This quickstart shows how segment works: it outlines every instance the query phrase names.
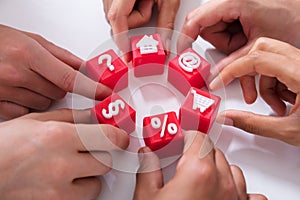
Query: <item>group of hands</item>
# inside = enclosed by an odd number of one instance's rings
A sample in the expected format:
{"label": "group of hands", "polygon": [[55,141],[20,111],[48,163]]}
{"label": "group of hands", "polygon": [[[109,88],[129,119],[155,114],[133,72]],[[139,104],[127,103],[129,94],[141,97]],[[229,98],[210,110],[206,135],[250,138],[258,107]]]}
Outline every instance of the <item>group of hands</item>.
{"label": "group of hands", "polygon": [[[97,125],[91,123],[90,110],[70,110],[66,109],[40,113],[29,113],[33,110],[45,111],[53,101],[63,98],[67,92],[73,92],[94,99],[101,100],[111,94],[111,90],[103,84],[94,82],[78,70],[85,63],[73,54],[51,43],[39,35],[21,31],[0,25],[0,74],[0,118],[11,120],[0,123],[0,143],[1,149],[0,172],[2,180],[0,184],[1,199],[95,199],[101,191],[101,183],[97,177],[105,174],[111,169],[113,161],[109,151],[126,149],[129,144],[129,137],[127,133],[112,126],[103,124]],[[300,146],[300,112],[299,108],[300,72],[300,50],[296,48],[300,43],[300,17],[297,13],[300,8],[300,1],[260,0],[212,0],[188,14],[181,32],[186,36],[195,39],[199,35],[220,50],[229,55],[214,66],[221,71],[209,85],[210,89],[215,90],[227,85],[235,79],[239,77],[245,101],[250,104],[257,100],[258,93],[254,76],[259,75],[259,94],[266,102],[279,116],[268,116],[237,110],[228,110],[219,114],[216,121],[225,121],[225,125],[234,126],[254,134],[278,139],[295,146]],[[204,139],[202,134],[191,131],[186,133],[186,143],[190,144],[179,161],[175,176],[164,186],[159,160],[147,146],[139,149],[140,162],[134,199],[267,199],[261,194],[247,194],[245,181],[242,171],[236,166],[230,165],[221,151],[215,148],[206,157],[198,158],[199,151]],[[157,27],[172,29],[181,0],[103,0],[105,13],[115,35],[144,24],[150,20],[153,5],[157,4],[158,14]],[[179,51],[189,46],[183,38],[179,38],[177,46]],[[292,109],[287,109],[286,102],[292,105]]]}

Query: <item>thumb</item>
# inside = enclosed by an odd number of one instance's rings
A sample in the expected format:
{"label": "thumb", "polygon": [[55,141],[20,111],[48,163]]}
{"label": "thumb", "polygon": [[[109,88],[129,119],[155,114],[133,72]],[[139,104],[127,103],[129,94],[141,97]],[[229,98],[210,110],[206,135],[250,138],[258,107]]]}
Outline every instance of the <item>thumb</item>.
{"label": "thumb", "polygon": [[175,18],[179,8],[180,4],[180,0],[171,0],[167,1],[163,0],[158,0],[157,4],[158,6],[158,19],[157,23],[158,33],[160,33],[164,46],[164,47],[168,53],[170,50],[170,43],[174,27]]}
{"label": "thumb", "polygon": [[160,165],[160,163],[159,159],[148,147],[144,147],[139,150],[139,153],[140,165],[136,178],[136,187],[134,197],[134,199],[146,199],[144,198],[148,196],[146,195],[152,194],[156,191],[163,186],[163,177]]}
{"label": "thumb", "polygon": [[297,125],[298,122],[292,119],[296,119],[291,116],[281,117],[277,117],[260,115],[249,112],[243,111],[231,110],[227,110],[227,111],[220,113],[217,117],[216,121],[219,123],[223,123],[226,125],[233,126],[248,132],[251,133],[262,136],[279,139],[290,144],[296,145],[300,143],[295,138],[296,135],[291,135],[294,134],[293,130]]}

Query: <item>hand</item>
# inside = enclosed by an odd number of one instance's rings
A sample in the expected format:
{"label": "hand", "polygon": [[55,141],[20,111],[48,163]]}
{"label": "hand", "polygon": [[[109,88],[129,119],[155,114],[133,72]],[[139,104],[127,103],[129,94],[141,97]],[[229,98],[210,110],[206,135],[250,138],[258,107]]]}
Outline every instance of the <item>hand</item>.
{"label": "hand", "polygon": [[101,99],[106,96],[111,92],[106,86],[96,83],[85,76],[78,71],[83,61],[69,52],[54,45],[38,35],[19,31],[15,29],[0,25],[0,38],[1,39],[0,48],[0,118],[9,119],[17,117],[28,113],[31,109],[40,110],[44,110],[48,108],[53,100],[62,99],[67,92],[74,92],[92,98]]}
{"label": "hand", "polygon": [[[255,75],[260,74],[259,88],[259,92],[266,103],[276,112],[281,116],[269,116],[257,115],[249,112],[235,111],[227,111],[218,116],[217,121],[221,122],[225,117],[225,124],[234,126],[255,134],[278,139],[293,145],[300,146],[300,97],[299,93],[300,91],[300,50],[286,43],[272,39],[264,38],[260,38],[255,43],[250,50],[248,54],[231,63],[222,70],[217,78],[210,83],[210,88],[215,90],[230,83],[234,79],[242,76],[246,76],[248,80],[248,87],[242,87],[244,96],[250,102],[254,102],[257,97],[257,93],[255,83]],[[289,113],[285,116],[287,110],[285,102],[288,102],[294,105]]]}
{"label": "hand", "polygon": [[166,185],[163,185],[163,177],[158,157],[147,147],[143,148],[139,151],[142,155],[142,159],[138,173],[134,200],[167,199],[173,199],[177,200],[182,199],[199,199],[203,200],[210,199],[239,199],[243,200],[250,199],[267,199],[261,195],[247,195],[246,190],[246,185],[243,173],[238,167],[229,165],[226,159],[221,151],[217,149],[213,149],[205,157],[201,158],[199,156],[200,148],[203,143],[204,137],[202,134],[194,132],[189,132],[188,135],[193,135],[188,139],[192,140],[191,145],[187,150],[179,161],[175,175]]}
{"label": "hand", "polygon": [[[104,9],[106,17],[112,28],[113,34],[116,35],[123,32],[127,32],[129,29],[139,27],[149,22],[151,18],[152,14],[152,8],[155,3],[157,3],[158,11],[158,15],[157,28],[163,28],[161,34],[162,38],[165,48],[169,47],[168,46],[168,41],[170,41],[171,36],[174,25],[175,18],[180,5],[180,0],[131,0],[127,1],[121,0],[103,0]],[[123,37],[126,35],[121,35],[120,37],[116,37],[116,42],[121,50],[126,53],[129,52],[130,47],[128,37]]]}
{"label": "hand", "polygon": [[[218,49],[226,53],[231,53],[243,47],[238,53],[243,53],[251,43],[261,36],[269,37],[285,41],[295,45],[300,45],[300,17],[297,13],[300,8],[300,2],[291,0],[281,1],[283,0],[267,0],[263,1],[259,0],[212,0],[201,6],[189,14],[182,29],[182,33],[194,39],[200,34],[200,36],[214,45]],[[185,44],[184,37],[183,40],[179,40],[179,47],[183,50],[190,44]]]}
{"label": "hand", "polygon": [[[90,121],[90,110],[82,111],[63,110],[40,114],[30,114],[18,119],[0,123],[0,145],[1,149],[0,154],[0,175],[2,180],[0,184],[0,193],[1,199],[6,200],[15,199],[22,200],[33,199],[31,200],[46,199],[62,199],[69,200],[96,199],[101,190],[101,182],[96,176],[102,175],[108,172],[112,165],[112,157],[108,151],[127,148],[129,140],[128,134],[121,130],[108,125],[93,125],[81,124]],[[74,121],[74,116],[79,124],[68,123]],[[52,121],[47,120],[56,120],[56,116],[60,122]]]}

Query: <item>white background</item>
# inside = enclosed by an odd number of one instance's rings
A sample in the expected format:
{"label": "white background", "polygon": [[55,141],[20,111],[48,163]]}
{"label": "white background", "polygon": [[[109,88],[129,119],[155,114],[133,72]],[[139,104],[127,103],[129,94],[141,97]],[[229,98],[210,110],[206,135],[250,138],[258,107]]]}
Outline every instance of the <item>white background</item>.
{"label": "white background", "polygon": [[[38,33],[56,44],[69,50],[83,59],[87,59],[92,51],[102,43],[110,38],[110,28],[105,19],[102,7],[101,0],[22,0],[0,0],[0,23],[32,32]],[[224,127],[221,135],[216,145],[224,151],[230,163],[236,164],[241,167],[246,178],[248,192],[260,193],[264,194],[273,200],[292,199],[299,199],[300,193],[300,149],[275,140],[254,136],[233,128]],[[119,172],[115,170],[105,177],[107,184],[99,199],[131,199],[135,183],[135,174]],[[243,102],[238,81],[226,87],[226,95],[225,108],[241,109],[264,114],[273,114],[269,108],[260,98],[252,105],[247,105]],[[200,5],[202,1],[186,0],[182,4],[176,20],[176,29],[180,31],[186,13]],[[72,96],[68,95],[65,99],[55,104],[52,109],[59,107],[72,107]],[[212,52],[210,55],[215,62],[220,58],[220,54],[216,53],[210,46],[201,41],[202,48],[211,49],[205,53]],[[75,108],[87,108],[91,103],[84,98],[74,97],[79,99],[80,104],[76,104]]]}

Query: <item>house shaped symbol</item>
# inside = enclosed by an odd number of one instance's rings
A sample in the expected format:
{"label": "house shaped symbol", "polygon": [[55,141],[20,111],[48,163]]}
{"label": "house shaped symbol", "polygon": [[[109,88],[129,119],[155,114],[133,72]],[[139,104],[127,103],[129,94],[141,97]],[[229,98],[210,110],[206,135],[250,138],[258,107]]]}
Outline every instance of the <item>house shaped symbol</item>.
{"label": "house shaped symbol", "polygon": [[154,39],[152,35],[150,36],[145,35],[136,45],[136,47],[140,49],[140,54],[147,54],[156,53],[158,52],[158,48],[157,47],[159,43],[158,41]]}

